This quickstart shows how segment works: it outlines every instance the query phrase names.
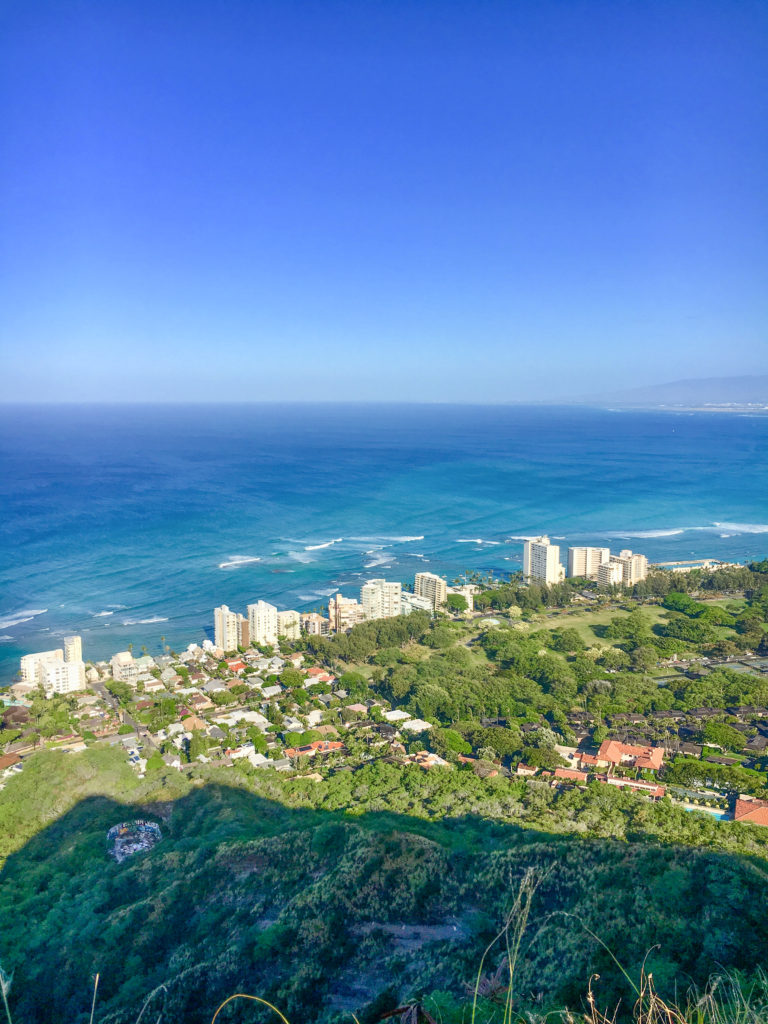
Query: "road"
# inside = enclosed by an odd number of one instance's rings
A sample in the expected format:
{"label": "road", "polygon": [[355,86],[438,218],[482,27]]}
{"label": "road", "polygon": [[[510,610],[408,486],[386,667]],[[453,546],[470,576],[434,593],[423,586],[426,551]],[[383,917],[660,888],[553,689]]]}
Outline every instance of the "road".
{"label": "road", "polygon": [[149,755],[157,749],[150,736],[145,726],[138,722],[122,708],[118,700],[106,688],[103,682],[99,681],[91,684],[93,689],[113,712],[116,716],[121,717],[122,722],[132,727],[136,733],[142,740],[145,748],[149,748]]}

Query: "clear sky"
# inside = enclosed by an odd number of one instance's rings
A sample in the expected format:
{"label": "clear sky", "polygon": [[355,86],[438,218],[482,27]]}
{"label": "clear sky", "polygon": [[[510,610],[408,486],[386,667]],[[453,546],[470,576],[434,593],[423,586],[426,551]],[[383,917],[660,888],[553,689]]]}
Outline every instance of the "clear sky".
{"label": "clear sky", "polygon": [[500,401],[567,397],[679,378],[765,372],[768,361],[768,3],[763,0],[438,0],[81,0],[14,0],[0,7],[0,323],[2,400],[359,399]]}

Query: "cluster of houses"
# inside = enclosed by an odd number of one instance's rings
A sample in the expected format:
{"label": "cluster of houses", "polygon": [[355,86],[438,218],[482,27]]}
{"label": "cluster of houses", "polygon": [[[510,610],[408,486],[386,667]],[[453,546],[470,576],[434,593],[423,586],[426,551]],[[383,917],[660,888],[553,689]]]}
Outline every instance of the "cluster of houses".
{"label": "cluster of houses", "polygon": [[[343,756],[348,752],[338,730],[362,740],[373,756],[376,747],[386,747],[385,753],[429,767],[445,762],[424,750],[419,758],[406,752],[405,741],[430,729],[431,725],[403,711],[390,711],[378,700],[354,701],[332,673],[318,666],[306,666],[300,651],[281,656],[250,649],[232,658],[207,640],[201,645],[192,644],[182,654],[134,657],[128,650],[89,668],[90,692],[67,695],[75,705],[69,712],[70,729],[54,737],[40,737],[29,717],[34,687],[21,681],[5,692],[4,725],[22,732],[18,740],[8,745],[0,763],[0,780],[22,769],[23,758],[44,744],[75,752],[86,748],[86,739],[102,739],[124,746],[129,762],[141,775],[145,772],[148,757],[159,752],[166,766],[183,770],[189,762],[189,746],[195,734],[205,739],[204,752],[197,755],[198,760],[227,767],[244,758],[254,767],[291,771],[307,759],[325,759],[332,755]],[[287,693],[279,677],[289,667],[303,677],[304,700],[291,702],[288,714],[281,714],[279,732],[269,719],[270,709]],[[321,737],[304,743],[286,742],[286,738],[309,730]],[[113,681],[126,687],[132,700],[118,700],[109,687]],[[151,731],[152,719],[162,707],[163,726]],[[249,734],[254,728],[265,737],[258,750]],[[377,708],[376,722],[369,717]]]}
{"label": "cluster of houses", "polygon": [[[150,755],[159,754],[166,766],[185,771],[195,745],[195,760],[229,767],[244,759],[255,768],[269,767],[287,771],[324,761],[343,771],[353,769],[347,757],[350,737],[364,746],[360,762],[376,757],[400,764],[409,762],[429,770],[453,767],[447,760],[427,749],[414,749],[413,739],[427,734],[432,724],[375,699],[354,700],[332,673],[321,667],[306,664],[301,651],[283,655],[249,648],[234,657],[207,640],[179,654],[133,656],[128,650],[87,668],[87,692],[70,693],[69,728],[42,740],[29,713],[36,684],[25,679],[3,692],[2,727],[19,734],[0,754],[0,787],[23,768],[23,758],[43,744],[70,751],[83,750],[94,738],[124,745],[130,764],[142,775]],[[590,781],[633,790],[655,801],[666,795],[657,778],[666,758],[681,753],[726,765],[746,762],[706,751],[698,740],[707,721],[723,717],[723,708],[700,707],[686,712],[676,710],[615,714],[608,718],[612,738],[590,748],[592,731],[603,722],[586,712],[572,712],[566,719],[578,745],[554,747],[565,764],[550,770],[527,765],[492,766],[490,774],[536,778],[555,786],[585,785]],[[731,727],[745,735],[745,752],[759,758],[768,748],[768,707],[740,706],[727,708]],[[768,803],[739,798],[734,818],[768,825]],[[537,730],[549,727],[544,719],[520,726],[535,747]],[[478,766],[476,757],[461,755],[458,762]],[[288,693],[284,670],[294,669]]]}
{"label": "cluster of houses", "polygon": [[630,789],[656,801],[666,795],[666,788],[654,780],[649,780],[616,773],[618,768],[649,772],[654,775],[660,771],[664,762],[665,750],[661,747],[629,745],[614,739],[606,739],[594,753],[572,747],[556,746],[555,750],[563,759],[569,762],[568,767],[556,767],[552,771],[542,770],[520,763],[516,769],[519,776],[538,776],[550,780],[552,785],[570,784],[585,785],[591,780],[615,787]]}

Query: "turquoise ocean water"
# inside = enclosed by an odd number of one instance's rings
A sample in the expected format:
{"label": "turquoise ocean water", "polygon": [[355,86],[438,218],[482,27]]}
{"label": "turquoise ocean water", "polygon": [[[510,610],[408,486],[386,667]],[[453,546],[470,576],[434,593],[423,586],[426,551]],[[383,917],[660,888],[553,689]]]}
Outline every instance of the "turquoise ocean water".
{"label": "turquoise ocean water", "polygon": [[470,570],[516,571],[521,566],[523,536],[546,531],[561,544],[606,544],[645,552],[653,561],[711,556],[741,561],[768,555],[768,417],[697,413],[618,412],[571,408],[351,405],[3,407],[0,419],[0,682],[10,681],[21,654],[58,645],[63,634],[81,633],[86,657],[103,658],[131,643],[159,653],[162,639],[177,649],[212,634],[212,608],[223,602],[238,610],[259,598],[299,610],[319,608],[337,588],[350,597],[372,575],[407,581],[424,568],[453,577]]}

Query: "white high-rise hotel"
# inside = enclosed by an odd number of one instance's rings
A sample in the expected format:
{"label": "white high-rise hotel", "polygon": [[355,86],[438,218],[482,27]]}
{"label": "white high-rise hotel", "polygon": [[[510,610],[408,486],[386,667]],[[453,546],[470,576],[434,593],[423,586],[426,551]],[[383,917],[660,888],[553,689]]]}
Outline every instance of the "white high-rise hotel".
{"label": "white high-rise hotel", "polygon": [[430,572],[420,572],[415,575],[414,588],[414,594],[419,597],[428,599],[431,603],[434,610],[439,611],[445,604],[447,600],[447,583],[442,577]]}
{"label": "white high-rise hotel", "polygon": [[278,636],[278,611],[276,607],[262,600],[247,607],[248,616],[250,640],[258,645],[264,646],[277,644]]}
{"label": "white high-rise hotel", "polygon": [[609,547],[568,547],[568,577],[585,578],[591,580],[597,580],[599,567],[609,561],[610,555]]}
{"label": "white high-rise hotel", "polygon": [[565,571],[560,562],[560,549],[558,545],[551,545],[548,537],[544,536],[526,540],[524,546],[523,570],[524,578],[528,581],[550,585],[560,583],[565,578]]}
{"label": "white high-rise hotel", "polygon": [[231,611],[228,606],[224,605],[214,609],[214,640],[216,647],[226,652],[235,652],[239,646],[248,646],[243,643],[245,619],[242,614]]}
{"label": "white high-rise hotel", "polygon": [[609,561],[600,566],[597,577],[599,586],[607,586],[616,585],[631,586],[645,579],[648,574],[648,561],[645,555],[634,553],[630,550],[624,549],[617,555],[611,555]]}
{"label": "white high-rise hotel", "polygon": [[365,619],[376,619],[399,616],[402,610],[401,603],[402,586],[400,582],[389,582],[383,579],[374,579],[366,582],[361,589],[361,603]]}

